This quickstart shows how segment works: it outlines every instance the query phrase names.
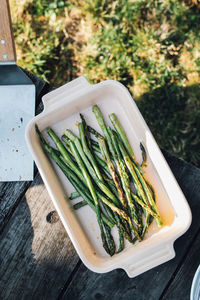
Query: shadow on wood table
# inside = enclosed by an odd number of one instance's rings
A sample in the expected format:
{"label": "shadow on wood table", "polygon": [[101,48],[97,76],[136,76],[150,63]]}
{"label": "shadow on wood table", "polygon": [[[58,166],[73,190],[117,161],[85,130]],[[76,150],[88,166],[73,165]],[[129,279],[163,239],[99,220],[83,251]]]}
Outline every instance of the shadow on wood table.
{"label": "shadow on wood table", "polygon": [[62,289],[68,277],[79,260],[71,243],[53,206],[39,174],[37,174],[34,181],[24,195],[8,223],[1,236],[0,269],[0,291],[1,299],[55,299]]}

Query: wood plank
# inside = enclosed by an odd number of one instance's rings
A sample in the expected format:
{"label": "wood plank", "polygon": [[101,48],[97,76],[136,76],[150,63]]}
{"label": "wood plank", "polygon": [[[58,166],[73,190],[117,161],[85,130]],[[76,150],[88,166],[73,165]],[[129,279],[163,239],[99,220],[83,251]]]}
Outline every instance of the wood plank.
{"label": "wood plank", "polygon": [[193,278],[195,273],[197,269],[200,264],[200,231],[199,233],[193,244],[191,245],[190,250],[184,262],[181,266],[170,286],[169,288],[163,296],[162,298],[163,300],[167,300],[176,299],[176,300],[189,299],[191,288]]}
{"label": "wood plank", "polygon": [[[77,255],[61,222],[55,212],[53,220],[48,214],[55,210],[41,179],[39,173],[30,187],[16,209],[12,217],[1,235],[0,258],[0,299],[47,299],[56,299],[57,295],[61,292],[66,281],[79,260]],[[49,223],[50,219],[53,222]]]}
{"label": "wood plank", "polygon": [[19,202],[21,198],[25,192],[28,187],[30,186],[31,182],[1,182],[0,185],[0,232],[2,231]]}
{"label": "wood plank", "polygon": [[[63,296],[62,299],[89,299],[115,299],[133,299],[144,300],[148,299],[157,300],[162,295],[163,291],[168,285],[173,275],[176,273],[188,252],[188,250],[193,240],[199,229],[199,214],[200,204],[199,200],[200,184],[199,180],[200,176],[200,170],[170,155],[165,153],[167,159],[190,205],[193,216],[193,221],[191,226],[187,233],[177,240],[175,243],[176,258],[149,271],[133,279],[128,278],[126,274],[123,270],[115,270],[106,274],[97,274],[90,271],[83,265],[78,270]],[[179,298],[170,298],[174,300]]]}

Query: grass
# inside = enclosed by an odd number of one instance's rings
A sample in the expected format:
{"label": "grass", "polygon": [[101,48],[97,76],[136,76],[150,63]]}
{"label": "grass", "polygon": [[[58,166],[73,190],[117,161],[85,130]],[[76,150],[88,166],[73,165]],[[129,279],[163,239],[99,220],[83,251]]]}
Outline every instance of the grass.
{"label": "grass", "polygon": [[128,88],[136,101],[147,123],[160,146],[193,164],[200,166],[200,35],[200,6],[197,1],[157,0],[87,0],[83,1],[79,0],[10,0],[14,32],[17,49],[18,64],[46,80],[55,86],[59,86],[81,75],[85,75],[92,84],[108,79],[119,80]]}

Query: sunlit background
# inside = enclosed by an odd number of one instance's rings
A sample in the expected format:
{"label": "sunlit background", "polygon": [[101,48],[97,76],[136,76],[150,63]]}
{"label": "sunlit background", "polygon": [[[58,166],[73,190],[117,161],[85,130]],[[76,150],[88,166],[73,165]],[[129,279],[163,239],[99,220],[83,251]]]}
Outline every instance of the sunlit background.
{"label": "sunlit background", "polygon": [[14,34],[17,51],[18,65],[24,68],[47,81],[54,86],[59,86],[81,75],[85,75],[92,84],[107,79],[119,80],[129,89],[137,103],[144,117],[159,145],[169,151],[195,165],[200,166],[200,5],[197,0],[189,1],[167,0],[122,0],[115,1],[109,0],[10,0]]}

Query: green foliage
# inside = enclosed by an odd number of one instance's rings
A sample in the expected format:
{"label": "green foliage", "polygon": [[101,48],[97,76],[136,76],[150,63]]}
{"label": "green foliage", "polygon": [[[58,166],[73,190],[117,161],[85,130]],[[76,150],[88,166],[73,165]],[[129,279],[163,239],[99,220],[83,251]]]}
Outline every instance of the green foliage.
{"label": "green foliage", "polygon": [[63,32],[63,28],[65,28],[65,6],[67,5],[67,1],[51,1],[43,0],[29,1],[27,0],[20,15],[17,15],[14,21],[13,27],[17,45],[17,50],[18,64],[49,82],[58,86],[71,79],[71,73],[74,67],[72,66],[71,57],[73,57],[73,52],[70,45],[68,44],[67,39]]}
{"label": "green foliage", "polygon": [[200,128],[200,85],[194,85],[190,87],[184,88],[175,84],[171,84],[154,90],[150,93],[143,94],[139,102],[138,101],[139,108],[144,118],[148,120],[148,124],[153,133],[156,132],[156,139],[159,144],[166,149],[176,154],[181,158],[193,163],[199,166],[200,160],[200,134],[199,136]]}
{"label": "green foliage", "polygon": [[11,4],[17,48],[18,62],[21,66],[50,82],[53,86],[58,86],[80,75],[84,75],[93,83],[108,79],[118,80],[128,87],[160,146],[193,163],[200,167],[200,99],[200,11],[198,5],[190,1],[162,0],[79,0],[24,0],[20,11],[17,0],[12,0]]}

